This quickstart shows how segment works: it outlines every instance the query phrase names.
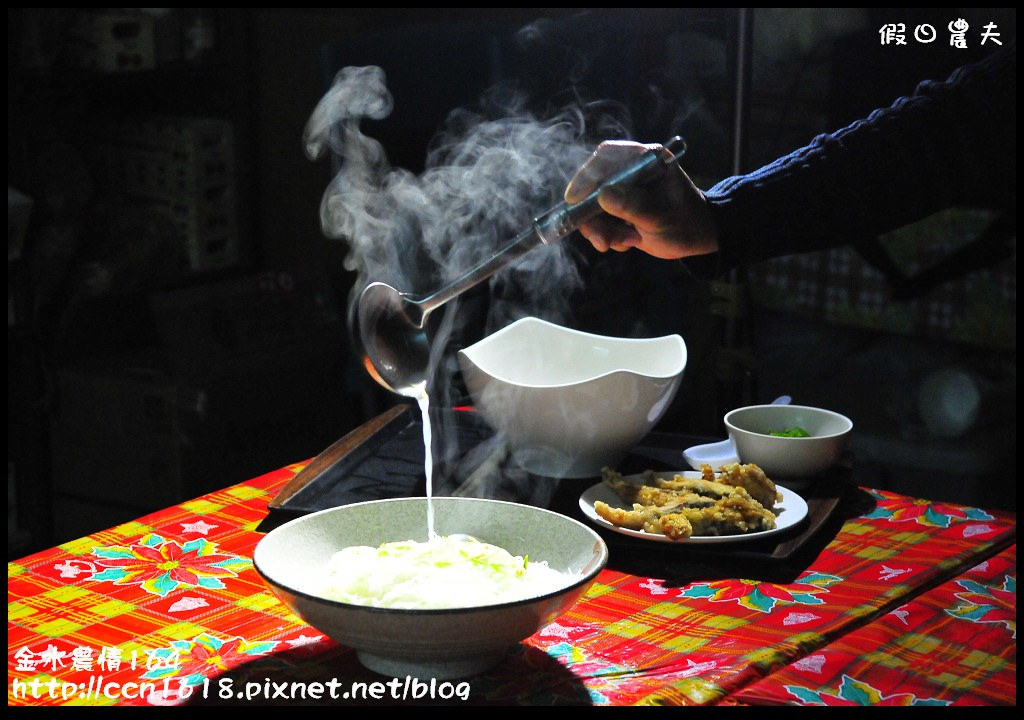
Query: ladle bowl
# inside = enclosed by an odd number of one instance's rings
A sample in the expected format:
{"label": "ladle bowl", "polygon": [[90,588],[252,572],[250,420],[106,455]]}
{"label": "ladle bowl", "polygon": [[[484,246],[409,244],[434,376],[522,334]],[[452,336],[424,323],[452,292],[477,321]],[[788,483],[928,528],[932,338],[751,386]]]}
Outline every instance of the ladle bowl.
{"label": "ladle bowl", "polygon": [[425,385],[430,373],[430,350],[425,315],[420,305],[386,283],[374,281],[363,290],[358,307],[358,319],[359,333],[366,361],[366,368],[378,383],[396,393],[412,397],[417,394],[416,388]]}

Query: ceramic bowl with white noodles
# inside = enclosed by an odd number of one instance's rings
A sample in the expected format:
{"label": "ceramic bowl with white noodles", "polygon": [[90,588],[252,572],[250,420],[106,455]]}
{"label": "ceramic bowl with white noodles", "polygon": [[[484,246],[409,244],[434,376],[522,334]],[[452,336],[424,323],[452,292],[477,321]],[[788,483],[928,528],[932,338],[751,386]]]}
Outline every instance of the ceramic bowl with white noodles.
{"label": "ceramic bowl with white noodles", "polygon": [[[372,670],[391,677],[454,678],[478,674],[498,664],[520,642],[560,617],[586,592],[608,561],[607,545],[595,531],[574,519],[545,509],[503,501],[461,497],[432,498],[434,525],[438,536],[466,535],[507,552],[522,565],[543,565],[551,571],[528,583],[516,583],[514,579],[481,597],[474,597],[465,583],[430,580],[407,583],[402,590],[404,604],[418,593],[437,608],[381,607],[370,605],[364,585],[345,582],[345,572],[364,573],[366,558],[356,558],[348,568],[344,550],[358,547],[365,554],[386,544],[427,541],[427,498],[420,497],[371,501],[327,509],[291,521],[269,532],[258,544],[253,554],[254,566],[278,598],[309,625],[355,651],[360,662]],[[344,600],[336,600],[341,585],[364,588]],[[466,562],[482,561],[477,545],[467,544]],[[382,569],[382,574],[402,580],[398,571]],[[451,563],[447,553],[438,562]],[[453,577],[465,577],[461,569]]]}

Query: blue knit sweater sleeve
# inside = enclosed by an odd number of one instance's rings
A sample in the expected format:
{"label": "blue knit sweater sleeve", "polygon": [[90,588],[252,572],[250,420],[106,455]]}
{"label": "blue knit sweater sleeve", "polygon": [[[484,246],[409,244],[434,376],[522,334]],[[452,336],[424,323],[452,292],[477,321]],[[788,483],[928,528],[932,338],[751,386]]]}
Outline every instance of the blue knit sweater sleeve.
{"label": "blue knit sweater sleeve", "polygon": [[976,64],[958,69],[945,82],[925,81],[912,94],[834,133],[818,136],[811,143],[750,174],[727,178],[706,193],[719,229],[720,251],[711,257],[718,271],[753,261],[847,244],[877,236],[954,205],[1016,209],[1016,148],[1015,41]]}

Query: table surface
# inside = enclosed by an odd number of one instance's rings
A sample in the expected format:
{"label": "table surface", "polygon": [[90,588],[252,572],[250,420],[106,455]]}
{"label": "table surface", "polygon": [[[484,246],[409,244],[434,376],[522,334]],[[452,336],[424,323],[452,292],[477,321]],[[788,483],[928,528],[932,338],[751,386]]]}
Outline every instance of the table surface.
{"label": "table surface", "polygon": [[360,667],[352,650],[336,644],[291,614],[267,589],[250,561],[271,499],[306,465],[297,464],[8,564],[9,705],[115,705],[180,704],[283,705],[400,703],[401,693],[421,704],[574,705],[678,704],[683,705],[1016,705],[1015,515],[851,487],[819,543],[793,565],[757,568],[694,556],[687,548],[608,537],[611,560],[587,594],[571,611],[521,644],[502,664],[479,677],[433,684],[388,679]]}

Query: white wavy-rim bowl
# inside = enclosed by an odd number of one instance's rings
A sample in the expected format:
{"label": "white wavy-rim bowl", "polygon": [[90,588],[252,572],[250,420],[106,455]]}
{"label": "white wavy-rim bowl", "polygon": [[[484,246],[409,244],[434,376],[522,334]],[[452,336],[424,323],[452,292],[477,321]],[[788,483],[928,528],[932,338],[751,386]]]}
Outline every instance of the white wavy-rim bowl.
{"label": "white wavy-rim bowl", "polygon": [[535,317],[524,317],[458,352],[494,380],[521,387],[546,388],[565,387],[594,381],[608,374],[624,372],[655,379],[671,378],[682,374],[687,362],[687,348],[679,334],[652,338],[627,338],[599,335],[561,326]]}
{"label": "white wavy-rim bowl", "polygon": [[677,393],[687,360],[687,347],[679,334],[653,338],[622,338],[598,335],[564,327],[530,316],[517,321],[458,353],[465,383],[482,418],[505,436],[513,459],[529,472],[552,477],[587,477],[599,475],[602,467],[617,463],[656,425]]}

